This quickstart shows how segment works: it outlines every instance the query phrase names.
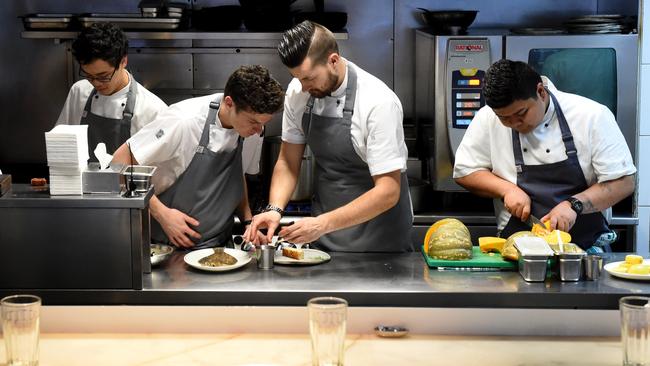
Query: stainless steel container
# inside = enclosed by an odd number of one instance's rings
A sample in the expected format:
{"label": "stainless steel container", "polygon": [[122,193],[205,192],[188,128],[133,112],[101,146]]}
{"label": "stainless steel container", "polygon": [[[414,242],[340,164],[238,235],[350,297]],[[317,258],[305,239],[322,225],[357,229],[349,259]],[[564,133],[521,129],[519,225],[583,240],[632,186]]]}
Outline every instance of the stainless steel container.
{"label": "stainless steel container", "polygon": [[83,193],[88,194],[119,194],[122,190],[124,186],[124,181],[122,175],[122,173],[126,167],[122,164],[113,163],[107,169],[100,169],[99,163],[95,162],[91,162],[82,173],[82,183]]}
{"label": "stainless steel container", "polygon": [[520,254],[518,262],[519,272],[524,280],[528,282],[542,282],[545,280],[547,271],[548,256],[525,256]]}
{"label": "stainless steel container", "polygon": [[515,239],[515,246],[519,254],[518,265],[520,273],[524,280],[530,282],[542,282],[546,279],[548,259],[553,255],[553,252],[544,239],[536,237],[519,237]]}
{"label": "stainless steel container", "polygon": [[561,281],[575,282],[581,280],[582,270],[582,258],[584,257],[584,253],[562,253],[558,255],[558,260],[559,274]]}
{"label": "stainless steel container", "polygon": [[570,282],[580,281],[582,274],[582,260],[586,253],[577,245],[573,243],[564,243],[560,249],[559,243],[551,245],[557,259],[557,271],[561,281]]}
{"label": "stainless steel container", "polygon": [[270,245],[260,245],[257,249],[256,258],[257,256],[257,265],[259,269],[267,270],[273,268],[274,266],[275,247]]}
{"label": "stainless steel container", "polygon": [[151,186],[151,180],[153,175],[157,168],[158,167],[153,166],[135,165],[130,165],[124,168],[122,173],[124,177],[126,186],[129,191],[134,191],[138,193],[143,193],[148,191]]}
{"label": "stainless steel container", "polygon": [[596,255],[587,255],[583,257],[583,262],[585,278],[587,280],[593,281],[598,279],[602,270],[603,260],[602,256]]}

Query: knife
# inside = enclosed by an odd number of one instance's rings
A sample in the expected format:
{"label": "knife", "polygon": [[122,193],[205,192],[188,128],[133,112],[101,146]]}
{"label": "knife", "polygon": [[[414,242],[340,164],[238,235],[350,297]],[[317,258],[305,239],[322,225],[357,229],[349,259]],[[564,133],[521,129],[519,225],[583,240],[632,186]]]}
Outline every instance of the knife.
{"label": "knife", "polygon": [[543,228],[546,229],[546,227],[544,223],[539,219],[533,215],[531,213],[528,218],[525,222],[528,225],[532,228],[534,224],[538,224],[539,225]]}

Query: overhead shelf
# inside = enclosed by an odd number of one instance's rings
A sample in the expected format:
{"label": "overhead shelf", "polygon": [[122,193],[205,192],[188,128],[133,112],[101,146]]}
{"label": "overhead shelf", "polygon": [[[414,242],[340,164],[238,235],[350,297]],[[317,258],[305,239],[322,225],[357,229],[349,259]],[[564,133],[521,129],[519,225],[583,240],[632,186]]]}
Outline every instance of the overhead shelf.
{"label": "overhead shelf", "polygon": [[[280,32],[251,32],[247,31],[227,32],[209,32],[187,31],[126,31],[127,37],[131,39],[154,40],[231,40],[235,39],[248,40],[280,40],[282,35]],[[20,37],[30,39],[47,39],[64,40],[77,38],[79,31],[22,31]],[[346,30],[345,32],[335,32],[334,35],[337,40],[348,40],[348,34]]]}

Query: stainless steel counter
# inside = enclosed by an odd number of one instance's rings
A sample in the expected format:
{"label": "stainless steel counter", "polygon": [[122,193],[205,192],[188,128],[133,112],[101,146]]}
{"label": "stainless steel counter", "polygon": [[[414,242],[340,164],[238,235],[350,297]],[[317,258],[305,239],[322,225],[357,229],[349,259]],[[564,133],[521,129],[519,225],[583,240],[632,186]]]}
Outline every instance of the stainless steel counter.
{"label": "stainless steel counter", "polygon": [[[273,306],[303,306],[309,298],[322,295],[344,297],[354,306],[366,306],[484,308],[545,308],[578,309],[618,309],[618,298],[627,295],[650,295],[650,283],[621,280],[604,273],[599,281],[591,282],[564,283],[555,278],[547,279],[546,283],[527,283],[515,272],[473,272],[432,270],[426,266],[420,253],[392,254],[356,254],[334,253],[330,262],[314,266],[301,267],[276,265],[272,270],[258,270],[254,259],[242,268],[226,273],[205,272],[189,268],[183,261],[184,252],[176,252],[170,260],[144,276],[143,290],[38,290],[29,292],[41,295],[47,305],[246,305]],[[623,254],[610,255],[607,260],[623,259]],[[18,291],[1,290],[0,295]]]}
{"label": "stainless steel counter", "polygon": [[143,285],[143,274],[150,271],[148,202],[153,193],[152,189],[141,197],[125,198],[118,194],[104,195],[50,196],[47,187],[34,187],[24,184],[14,184],[9,192],[0,198],[0,288],[11,289],[141,289]]}

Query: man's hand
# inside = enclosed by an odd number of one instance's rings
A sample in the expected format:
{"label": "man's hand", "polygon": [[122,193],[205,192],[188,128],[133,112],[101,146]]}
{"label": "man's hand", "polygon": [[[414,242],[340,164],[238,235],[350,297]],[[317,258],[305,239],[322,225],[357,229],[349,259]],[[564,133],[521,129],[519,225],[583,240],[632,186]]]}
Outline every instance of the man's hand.
{"label": "man's hand", "polygon": [[[267,211],[254,216],[250,225],[246,230],[243,237],[246,240],[251,242],[256,245],[263,244],[271,241],[276,229],[280,224],[281,214],[275,211]],[[267,228],[266,242],[260,241],[259,237],[256,233],[263,228]]]}
{"label": "man's hand", "polygon": [[299,220],[293,224],[282,228],[278,234],[280,236],[288,242],[297,243],[309,243],[318,239],[323,235],[328,233],[327,229],[327,225],[321,215],[317,217],[310,217]]}
{"label": "man's hand", "polygon": [[518,218],[523,221],[527,220],[531,210],[531,198],[520,188],[516,186],[508,190],[503,197],[503,200],[505,208],[511,215]]}
{"label": "man's hand", "polygon": [[194,246],[193,242],[190,238],[200,239],[201,235],[190,227],[190,225],[197,227],[200,223],[195,219],[176,209],[165,209],[158,219],[158,221],[170,241],[177,247],[190,248]]}
{"label": "man's hand", "polygon": [[571,208],[571,204],[567,201],[563,201],[558,204],[547,214],[540,220],[543,222],[550,221],[551,231],[556,229],[567,232],[570,230],[575,223],[577,218],[577,213]]}
{"label": "man's hand", "polygon": [[[265,244],[269,243],[269,242],[264,234],[258,230],[254,230],[254,232],[251,228],[251,224],[250,224],[246,226],[245,231],[242,237],[242,238],[248,242],[251,242],[256,245]],[[250,237],[253,239],[248,239]]]}

